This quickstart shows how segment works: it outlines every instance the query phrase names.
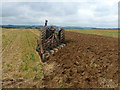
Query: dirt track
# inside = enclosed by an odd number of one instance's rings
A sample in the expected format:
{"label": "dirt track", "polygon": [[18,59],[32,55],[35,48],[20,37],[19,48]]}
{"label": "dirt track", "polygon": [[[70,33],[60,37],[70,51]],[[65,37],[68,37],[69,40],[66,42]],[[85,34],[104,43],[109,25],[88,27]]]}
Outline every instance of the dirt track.
{"label": "dirt track", "polygon": [[106,88],[110,87],[111,88],[118,87],[118,40],[117,38],[105,37],[103,36],[83,34],[71,32],[66,32],[66,40],[67,46],[66,46],[58,51],[55,55],[50,57],[50,58],[44,65],[44,72],[45,74],[44,83],[43,83],[45,87],[49,88],[56,88],[61,87],[68,88],[99,88],[101,87]]}

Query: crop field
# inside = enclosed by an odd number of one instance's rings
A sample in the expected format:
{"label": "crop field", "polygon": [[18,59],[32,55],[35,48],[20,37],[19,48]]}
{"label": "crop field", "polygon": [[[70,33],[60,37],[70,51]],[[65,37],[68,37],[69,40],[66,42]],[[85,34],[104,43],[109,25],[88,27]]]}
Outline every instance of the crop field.
{"label": "crop field", "polygon": [[118,29],[66,29],[66,31],[70,31],[82,33],[87,34],[93,34],[106,36],[118,38],[120,36],[119,33]]}
{"label": "crop field", "polygon": [[57,52],[55,54],[51,55],[48,61],[44,63],[42,63],[40,58],[38,54],[35,50],[37,43],[38,38],[39,40],[39,31],[36,29],[7,29],[3,28],[2,31],[2,70],[3,68],[2,77],[2,83],[3,87],[8,88],[6,87],[15,88],[21,87],[26,88],[32,87],[30,88],[43,88],[41,87],[50,88],[113,88],[118,87],[118,30],[106,30],[86,29],[67,29],[65,30],[66,46],[61,49]]}

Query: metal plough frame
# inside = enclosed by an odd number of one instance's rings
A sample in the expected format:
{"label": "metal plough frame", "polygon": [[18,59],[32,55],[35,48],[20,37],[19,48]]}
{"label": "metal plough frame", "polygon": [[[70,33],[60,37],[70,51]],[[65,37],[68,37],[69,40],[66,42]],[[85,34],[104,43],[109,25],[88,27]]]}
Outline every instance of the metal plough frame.
{"label": "metal plough frame", "polygon": [[[51,53],[50,50],[53,50],[53,48],[55,48],[57,47],[63,43],[61,43],[60,38],[58,38],[58,36],[55,34],[55,30],[53,34],[46,39],[40,39],[40,41],[38,42],[38,45],[36,49],[36,51],[38,52],[43,62],[45,62],[49,56],[49,53]],[[49,53],[48,53],[49,52]]]}

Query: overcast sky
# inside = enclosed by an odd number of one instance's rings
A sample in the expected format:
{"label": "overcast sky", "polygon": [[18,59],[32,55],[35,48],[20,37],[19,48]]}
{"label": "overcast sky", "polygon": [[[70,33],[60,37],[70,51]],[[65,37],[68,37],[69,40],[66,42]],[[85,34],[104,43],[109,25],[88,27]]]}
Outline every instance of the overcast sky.
{"label": "overcast sky", "polygon": [[92,2],[88,2],[91,0],[87,0],[84,2],[2,2],[2,14],[0,17],[2,17],[2,22],[3,24],[7,24],[28,25],[42,25],[44,24],[44,20],[46,19],[48,20],[50,25],[70,26],[74,26],[89,27],[118,27],[118,0],[97,0]]}

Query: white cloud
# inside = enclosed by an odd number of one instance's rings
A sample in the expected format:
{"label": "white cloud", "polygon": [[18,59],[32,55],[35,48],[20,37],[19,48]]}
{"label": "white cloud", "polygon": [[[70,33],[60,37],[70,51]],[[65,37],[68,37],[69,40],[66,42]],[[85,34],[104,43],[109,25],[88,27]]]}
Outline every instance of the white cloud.
{"label": "white cloud", "polygon": [[[45,19],[47,19],[49,20],[49,24],[60,25],[66,26],[70,25],[77,26],[81,26],[86,27],[84,26],[93,27],[117,27],[118,20],[118,0],[96,0],[92,1],[84,0],[86,1],[78,2],[18,2],[14,2],[2,3],[2,14],[3,24],[43,24]],[[17,1],[21,1],[23,0],[19,0]]]}

